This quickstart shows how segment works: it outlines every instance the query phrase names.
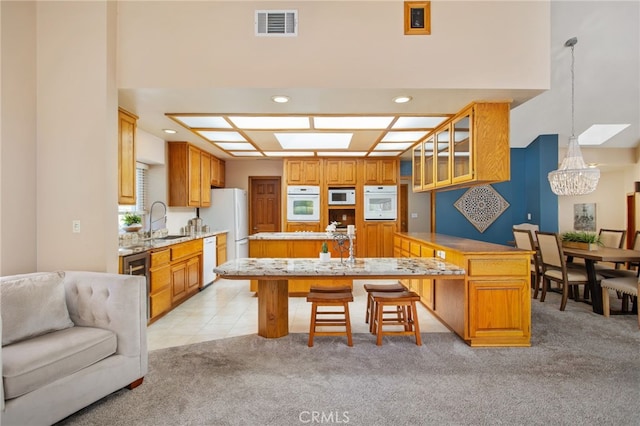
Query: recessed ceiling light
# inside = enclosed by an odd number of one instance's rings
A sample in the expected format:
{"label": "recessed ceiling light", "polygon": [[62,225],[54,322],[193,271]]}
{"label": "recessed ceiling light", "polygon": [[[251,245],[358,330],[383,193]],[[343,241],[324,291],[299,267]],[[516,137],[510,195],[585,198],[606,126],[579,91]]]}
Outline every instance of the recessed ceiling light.
{"label": "recessed ceiling light", "polygon": [[272,101],[278,103],[286,103],[291,99],[287,96],[281,95],[276,95],[271,97]]}
{"label": "recessed ceiling light", "polygon": [[177,131],[172,129],[163,129],[163,133],[164,132],[168,134],[173,134],[177,133]]}
{"label": "recessed ceiling light", "polygon": [[393,97],[393,102],[400,104],[405,103],[406,103],[412,100],[412,97],[410,96],[399,96],[394,98]]}

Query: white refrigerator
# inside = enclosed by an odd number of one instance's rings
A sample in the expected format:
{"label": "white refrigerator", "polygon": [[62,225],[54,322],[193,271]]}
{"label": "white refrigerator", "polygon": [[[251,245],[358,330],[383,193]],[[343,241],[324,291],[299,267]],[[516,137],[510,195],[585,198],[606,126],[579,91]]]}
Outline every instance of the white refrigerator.
{"label": "white refrigerator", "polygon": [[208,208],[199,208],[199,216],[205,224],[210,226],[211,230],[227,230],[227,256],[228,260],[248,257],[248,212],[247,191],[242,189],[234,188],[224,188],[220,189],[212,189],[211,200],[211,206]]}

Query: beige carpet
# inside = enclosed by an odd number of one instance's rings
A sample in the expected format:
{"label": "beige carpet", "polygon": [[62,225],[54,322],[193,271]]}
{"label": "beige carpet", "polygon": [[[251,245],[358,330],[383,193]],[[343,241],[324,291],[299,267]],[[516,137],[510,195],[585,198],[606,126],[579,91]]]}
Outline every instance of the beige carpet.
{"label": "beige carpet", "polygon": [[470,348],[455,335],[447,333],[423,333],[423,346],[417,347],[409,336],[387,337],[382,347],[376,347],[373,335],[361,334],[354,335],[354,347],[347,347],[343,338],[319,336],[313,349],[306,346],[307,334],[292,334],[284,338],[269,340],[252,335],[154,351],[150,353],[150,371],[142,386],[132,391],[122,390],[62,421],[60,425],[291,425],[324,423],[358,425],[412,425],[423,424],[446,425],[637,425],[640,400],[640,334],[635,316],[618,316],[608,319],[592,313],[590,306],[570,301],[566,312],[559,312],[559,295],[550,294],[545,304],[532,300],[533,339],[531,348]]}

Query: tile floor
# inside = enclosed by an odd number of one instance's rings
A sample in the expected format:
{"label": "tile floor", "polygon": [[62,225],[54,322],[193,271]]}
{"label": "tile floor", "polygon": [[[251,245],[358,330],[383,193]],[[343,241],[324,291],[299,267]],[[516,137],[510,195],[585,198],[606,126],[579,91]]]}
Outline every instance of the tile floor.
{"label": "tile floor", "polygon": [[[148,349],[152,350],[230,337],[257,333],[257,299],[249,289],[249,281],[220,279],[197,294],[160,319],[149,326],[147,331]],[[289,330],[293,333],[308,333],[311,307],[304,297],[290,297],[289,302]],[[364,321],[366,302],[366,295],[362,284],[373,280],[361,281],[355,280],[354,285],[354,302],[349,305],[353,333],[368,333],[368,326]],[[421,332],[451,332],[443,325],[419,303],[418,314]],[[394,282],[387,280],[379,280],[374,282],[387,283]]]}

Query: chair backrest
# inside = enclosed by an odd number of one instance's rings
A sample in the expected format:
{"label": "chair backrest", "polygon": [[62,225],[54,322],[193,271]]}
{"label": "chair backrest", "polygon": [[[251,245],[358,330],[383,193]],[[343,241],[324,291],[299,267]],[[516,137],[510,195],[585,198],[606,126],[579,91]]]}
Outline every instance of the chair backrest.
{"label": "chair backrest", "polygon": [[512,227],[513,230],[527,230],[530,232],[534,242],[537,241],[536,232],[537,231],[539,230],[539,226],[537,224],[527,223],[523,223],[519,224],[514,224]]}
{"label": "chair backrest", "polygon": [[556,268],[562,269],[566,268],[565,263],[564,254],[562,248],[561,238],[557,233],[536,231],[538,242],[538,247],[540,254],[542,263],[544,267],[550,266]]}
{"label": "chair backrest", "polygon": [[626,230],[600,229],[599,233],[599,237],[601,242],[604,247],[617,248],[623,248],[626,234]]}
{"label": "chair backrest", "polygon": [[531,232],[529,230],[519,229],[513,229],[513,233],[515,241],[516,247],[527,250],[535,250],[534,247],[535,246]]}
{"label": "chair backrest", "polygon": [[633,242],[632,249],[640,251],[640,230],[638,231],[636,231]]}

